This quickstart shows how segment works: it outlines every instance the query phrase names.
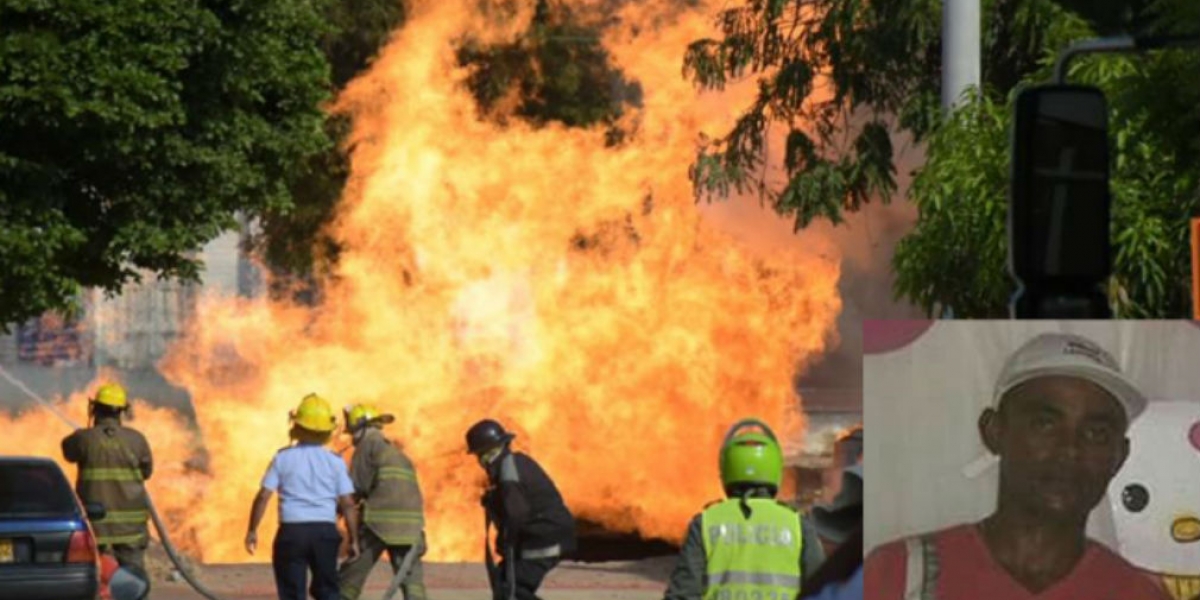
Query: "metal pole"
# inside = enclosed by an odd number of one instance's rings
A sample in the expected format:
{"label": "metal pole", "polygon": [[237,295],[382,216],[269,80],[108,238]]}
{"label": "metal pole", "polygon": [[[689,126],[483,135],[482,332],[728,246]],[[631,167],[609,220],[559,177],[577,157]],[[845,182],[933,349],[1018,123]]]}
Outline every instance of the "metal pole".
{"label": "metal pole", "polygon": [[1135,38],[1128,36],[1119,36],[1084,40],[1073,43],[1061,52],[1056,62],[1053,81],[1058,84],[1065,84],[1070,61],[1077,55],[1091,53],[1101,53],[1139,51],[1176,48],[1189,48],[1200,47],[1200,36],[1188,35],[1190,36],[1168,36],[1141,38]]}
{"label": "metal pole", "polygon": [[980,0],[943,0],[942,46],[942,109],[947,110],[957,103],[963,92],[969,87],[979,85],[981,68],[981,19]]}
{"label": "metal pole", "polygon": [[1055,65],[1054,76],[1054,82],[1058,84],[1065,84],[1070,61],[1077,55],[1089,53],[1129,51],[1138,47],[1133,37],[1126,36],[1119,36],[1107,38],[1091,39],[1073,43],[1060,53]]}

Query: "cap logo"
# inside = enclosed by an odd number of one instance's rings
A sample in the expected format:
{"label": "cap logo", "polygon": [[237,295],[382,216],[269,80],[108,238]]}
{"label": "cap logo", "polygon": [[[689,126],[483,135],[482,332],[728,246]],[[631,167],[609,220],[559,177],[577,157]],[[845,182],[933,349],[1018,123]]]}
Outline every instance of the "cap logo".
{"label": "cap logo", "polygon": [[1073,341],[1066,341],[1062,354],[1082,356],[1104,367],[1110,367],[1109,362],[1102,349],[1094,346]]}

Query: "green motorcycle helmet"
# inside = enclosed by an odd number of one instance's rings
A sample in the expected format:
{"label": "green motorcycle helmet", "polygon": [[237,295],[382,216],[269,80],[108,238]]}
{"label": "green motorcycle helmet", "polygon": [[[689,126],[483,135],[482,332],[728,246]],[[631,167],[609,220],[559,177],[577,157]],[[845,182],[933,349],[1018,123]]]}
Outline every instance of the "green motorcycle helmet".
{"label": "green motorcycle helmet", "polygon": [[[751,418],[742,420],[733,425],[726,435],[720,453],[720,474],[724,490],[751,485],[766,486],[777,492],[782,481],[783,463],[782,451],[772,430],[760,420]],[[742,431],[754,427],[762,431]]]}

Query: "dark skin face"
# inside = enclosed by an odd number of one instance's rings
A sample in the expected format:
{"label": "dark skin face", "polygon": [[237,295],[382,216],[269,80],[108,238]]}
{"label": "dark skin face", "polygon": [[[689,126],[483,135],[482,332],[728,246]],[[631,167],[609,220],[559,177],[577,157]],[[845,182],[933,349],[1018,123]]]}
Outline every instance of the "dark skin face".
{"label": "dark skin face", "polygon": [[981,530],[994,558],[1025,588],[1037,592],[1068,575],[1085,549],[1087,515],[1103,499],[1109,483],[1128,455],[1127,418],[1120,404],[1102,388],[1086,380],[1060,376],[1048,376],[1025,382],[1005,395],[998,410],[987,409],[979,419],[979,429],[986,447],[1000,457],[1000,486],[997,511],[982,523]]}
{"label": "dark skin face", "polygon": [[1051,519],[1085,523],[1088,514],[1104,497],[1108,484],[1128,456],[1127,421],[1121,405],[1100,387],[1088,381],[1060,376],[1049,376],[1023,383],[1005,396],[998,411],[986,410],[979,422],[985,445],[1000,458],[1000,504],[1011,504],[1027,513]]}

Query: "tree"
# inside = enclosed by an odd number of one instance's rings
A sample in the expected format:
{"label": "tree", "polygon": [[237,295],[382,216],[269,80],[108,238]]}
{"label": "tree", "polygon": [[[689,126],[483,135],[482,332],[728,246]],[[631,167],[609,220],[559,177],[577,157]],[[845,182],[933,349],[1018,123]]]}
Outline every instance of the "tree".
{"label": "tree", "polygon": [[[722,38],[694,42],[685,58],[685,70],[700,86],[719,87],[731,79],[757,73],[760,95],[728,134],[715,140],[699,155],[692,172],[698,193],[709,197],[747,188],[765,196],[779,214],[794,217],[797,229],[822,216],[838,223],[843,212],[857,210],[874,197],[887,201],[894,188],[894,166],[888,132],[900,129],[927,145],[928,163],[919,171],[909,196],[922,210],[917,230],[900,245],[893,263],[899,275],[895,291],[933,315],[950,306],[958,317],[1004,316],[1012,286],[1005,271],[1007,124],[1011,108],[1005,101],[1019,84],[1044,78],[1054,54],[1073,40],[1091,36],[1151,30],[1166,21],[1194,26],[1194,4],[1184,0],[984,0],[982,85],[954,117],[944,122],[939,107],[941,3],[935,0],[752,0],[721,14]],[[1147,181],[1148,158],[1122,166],[1115,182],[1117,223],[1124,232],[1130,219],[1144,225],[1117,236],[1119,246],[1113,292],[1121,315],[1178,315],[1180,274],[1188,248],[1180,228],[1189,203],[1176,199],[1152,209],[1127,195],[1135,189],[1147,194],[1190,187],[1186,166],[1195,164],[1196,122],[1178,117],[1193,112],[1196,89],[1180,94],[1170,80],[1194,65],[1192,55],[1176,52],[1149,59],[1109,57],[1084,60],[1076,71],[1081,80],[1103,83],[1112,95],[1118,152],[1136,147],[1156,159],[1160,181]],[[786,133],[784,185],[772,186],[762,172],[764,143],[774,127]],[[1196,78],[1182,78],[1189,88]]]}
{"label": "tree", "polygon": [[508,117],[497,112],[497,103],[515,89],[519,93],[520,103],[512,115],[540,126],[552,121],[571,127],[587,127],[601,122],[610,127],[610,141],[619,141],[621,133],[612,128],[621,114],[621,103],[628,98],[636,102],[640,89],[627,81],[613,65],[601,44],[597,27],[583,23],[566,5],[539,0],[529,27],[521,37],[512,43],[483,46],[469,40],[458,50],[459,64],[475,67],[467,84],[486,115],[500,119]]}
{"label": "tree", "polygon": [[197,279],[201,267],[193,253],[223,230],[232,227],[238,210],[253,214],[291,204],[290,188],[302,160],[328,147],[319,106],[328,96],[329,66],[316,44],[325,28],[317,2],[210,0],[184,3],[161,0],[61,1],[31,2],[0,0],[0,323],[14,323],[50,309],[69,309],[83,286],[116,291],[143,269],[162,277]]}
{"label": "tree", "polygon": [[[272,293],[277,296],[292,293],[304,297],[315,293],[318,280],[329,272],[337,258],[341,246],[326,230],[349,174],[349,159],[343,145],[350,128],[348,120],[344,115],[327,115],[323,130],[331,142],[327,149],[310,157],[305,163],[301,174],[290,187],[293,202],[264,212],[259,221],[259,230],[250,239],[250,250],[259,253],[273,272]],[[332,86],[336,94],[364,70],[387,42],[392,32],[403,24],[406,15],[402,0],[331,0],[325,7],[323,16],[328,28],[319,45],[332,69]]]}
{"label": "tree", "polygon": [[[1200,87],[1192,74],[1200,72],[1200,52],[1174,51],[1141,56],[1086,57],[1073,67],[1070,81],[1097,85],[1109,96],[1112,169],[1114,268],[1109,290],[1118,318],[1187,317],[1191,309],[1188,219],[1200,203],[1200,117]],[[910,195],[921,211],[917,227],[898,245],[893,262],[897,272],[896,291],[933,315],[949,306],[956,316],[971,318],[1005,317],[1013,288],[1006,266],[1009,139],[1015,91],[978,93],[930,136],[927,163],[916,176]],[[1075,37],[1092,37],[1097,33],[1078,14],[1064,13],[1058,17],[1057,26],[1076,31]],[[1153,4],[1151,12],[1173,24],[1198,24],[1200,20],[1178,18],[1184,5]],[[1027,84],[1050,78],[1054,47],[1047,47],[1039,67],[1024,77]],[[1152,31],[1167,32],[1151,20]]]}

